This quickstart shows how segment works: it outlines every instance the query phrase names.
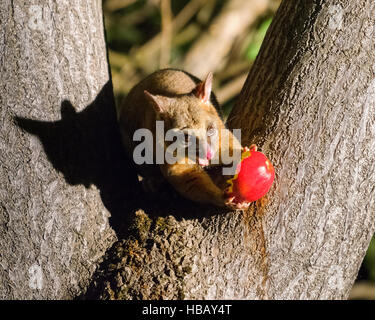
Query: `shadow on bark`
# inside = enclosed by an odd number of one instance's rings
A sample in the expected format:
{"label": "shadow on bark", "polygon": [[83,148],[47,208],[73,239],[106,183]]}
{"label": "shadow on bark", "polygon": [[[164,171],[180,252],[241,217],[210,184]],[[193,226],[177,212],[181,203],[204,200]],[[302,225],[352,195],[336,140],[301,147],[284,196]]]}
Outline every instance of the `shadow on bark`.
{"label": "shadow on bark", "polygon": [[77,112],[71,102],[66,100],[61,103],[61,120],[50,122],[15,117],[16,124],[24,130],[38,137],[42,143],[46,154],[55,169],[63,174],[66,181],[71,185],[83,184],[87,188],[91,185],[95,185],[99,190],[104,205],[111,214],[109,222],[119,238],[124,234],[126,227],[126,218],[125,213],[133,209],[135,194],[139,192],[137,176],[123,150],[117,125],[112,92],[109,82],[102,89],[93,102],[80,112]]}
{"label": "shadow on bark", "polygon": [[[150,219],[150,230],[154,229],[159,217],[173,216],[176,220],[196,218],[200,220],[211,215],[222,214],[231,210],[194,203],[185,199],[176,193],[171,186],[167,185],[156,194],[146,194],[142,189],[137,177],[136,170],[131,161],[125,153],[117,123],[111,86],[108,82],[102,89],[94,101],[81,111],[77,112],[71,102],[66,100],[61,103],[61,120],[51,122],[15,117],[15,121],[19,127],[29,133],[38,137],[50,162],[57,171],[62,173],[67,183],[71,185],[83,185],[87,188],[93,185],[97,187],[104,205],[110,212],[109,224],[115,231],[119,241],[109,248],[93,277],[92,281],[87,292],[81,295],[76,299],[89,299],[98,298],[103,290],[103,285],[113,278],[111,272],[107,273],[116,257],[118,246],[122,247],[122,242],[131,239],[137,239],[140,244],[144,242],[139,230],[133,226],[140,208]],[[215,174],[215,170],[211,170],[211,174]]]}
{"label": "shadow on bark", "polygon": [[102,201],[111,214],[109,222],[119,239],[126,237],[128,224],[134,217],[133,213],[138,209],[143,209],[151,218],[162,216],[173,215],[176,219],[187,218],[200,218],[206,213],[215,214],[229,211],[221,208],[214,210],[208,206],[195,204],[179,196],[171,187],[167,186],[157,194],[145,194],[138,181],[135,168],[125,153],[117,124],[112,91],[109,82],[102,89],[93,102],[80,112],[77,112],[71,102],[66,100],[61,103],[61,120],[51,122],[15,117],[16,124],[24,130],[40,139],[49,160],[57,171],[61,172],[69,185],[76,185],[81,184],[88,188],[91,185],[95,185],[100,191]]}

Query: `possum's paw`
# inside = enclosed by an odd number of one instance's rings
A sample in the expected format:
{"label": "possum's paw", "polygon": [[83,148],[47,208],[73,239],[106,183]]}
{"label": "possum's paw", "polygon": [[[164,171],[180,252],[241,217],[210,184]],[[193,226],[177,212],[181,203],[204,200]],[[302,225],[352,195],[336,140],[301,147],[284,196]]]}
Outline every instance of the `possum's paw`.
{"label": "possum's paw", "polygon": [[236,200],[234,196],[231,196],[227,198],[225,204],[226,206],[232,209],[240,209],[244,210],[248,208],[250,206],[250,202],[246,201],[236,202]]}

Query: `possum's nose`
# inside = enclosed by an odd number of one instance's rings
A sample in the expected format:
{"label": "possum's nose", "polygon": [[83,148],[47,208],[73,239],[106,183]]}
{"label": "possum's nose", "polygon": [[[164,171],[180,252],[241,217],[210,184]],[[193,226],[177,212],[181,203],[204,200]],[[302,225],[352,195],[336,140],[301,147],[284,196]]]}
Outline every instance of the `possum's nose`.
{"label": "possum's nose", "polygon": [[206,158],[207,160],[211,160],[213,157],[213,151],[209,144],[207,144],[206,147]]}
{"label": "possum's nose", "polygon": [[209,160],[213,159],[214,153],[210,145],[207,143],[205,147],[205,156],[204,154],[203,158],[199,158],[198,161],[199,165],[203,166],[207,166],[209,164]]}

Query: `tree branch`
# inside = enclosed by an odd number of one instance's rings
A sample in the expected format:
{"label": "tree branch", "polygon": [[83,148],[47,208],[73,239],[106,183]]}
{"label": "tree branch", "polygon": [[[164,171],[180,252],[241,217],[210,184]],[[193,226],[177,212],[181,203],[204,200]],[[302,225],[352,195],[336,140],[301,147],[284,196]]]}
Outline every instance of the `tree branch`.
{"label": "tree branch", "polygon": [[269,195],[251,206],[247,212],[224,212],[217,209],[170,201],[165,205],[139,206],[131,236],[114,247],[96,275],[97,279],[106,279],[105,286],[90,288],[95,297],[112,298],[267,299],[338,299],[347,297],[375,228],[374,188],[372,182],[375,178],[374,151],[375,104],[373,33],[375,22],[373,16],[367,13],[375,10],[372,1],[341,1],[337,6],[328,1],[296,1],[283,1],[271,26],[258,57],[249,75],[238,102],[229,119],[229,126],[242,129],[244,145],[256,142],[269,157],[275,166],[277,177]]}

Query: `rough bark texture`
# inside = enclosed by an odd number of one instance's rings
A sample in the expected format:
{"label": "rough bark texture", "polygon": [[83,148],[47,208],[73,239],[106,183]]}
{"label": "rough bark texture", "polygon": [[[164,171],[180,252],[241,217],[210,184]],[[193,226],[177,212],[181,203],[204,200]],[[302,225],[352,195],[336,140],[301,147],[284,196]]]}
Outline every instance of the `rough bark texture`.
{"label": "rough bark texture", "polygon": [[269,197],[264,223],[265,237],[269,267],[267,275],[266,290],[268,298],[347,298],[375,229],[374,157],[375,153],[375,54],[373,49],[375,44],[375,3],[369,0],[346,1],[284,1],[270,30],[260,54],[249,76],[236,106],[228,120],[230,127],[242,127],[243,142],[257,143],[272,160],[277,172],[276,183]]}
{"label": "rough bark texture", "polygon": [[[277,178],[268,197],[253,204],[247,212],[233,212],[197,205],[180,198],[144,195],[138,187],[121,150],[115,124],[113,99],[106,61],[100,1],[76,1],[73,6],[69,1],[42,1],[30,4],[4,0],[0,5],[0,75],[1,79],[0,110],[0,228],[0,298],[69,298],[81,293],[105,249],[114,242],[115,236],[108,223],[109,211],[112,215],[109,222],[122,239],[109,250],[91,282],[86,298],[209,298],[226,299],[317,298],[338,299],[347,297],[374,230],[375,128],[374,5],[371,0],[348,1],[283,1],[229,121],[230,127],[242,127],[245,145],[256,142],[269,157],[276,168]],[[126,218],[133,219],[128,233],[123,233],[120,222]]]}
{"label": "rough bark texture", "polygon": [[108,222],[109,212],[114,213],[119,202],[115,198],[116,179],[123,174],[117,170],[118,164],[110,159],[121,159],[114,155],[118,149],[114,102],[109,77],[103,28],[101,1],[20,1],[5,0],[0,3],[0,232],[0,299],[41,299],[71,298],[81,293],[82,288],[86,287],[98,260],[115,239],[115,234]]}
{"label": "rough bark texture", "polygon": [[243,144],[257,143],[273,162],[278,176],[267,198],[252,205],[247,212],[225,212],[169,200],[167,204],[159,199],[147,206],[145,200],[134,205],[139,207],[129,236],[112,247],[95,276],[87,297],[104,298],[274,299],[338,299],[347,298],[375,228],[374,188],[375,170],[374,160],[375,146],[375,99],[374,4],[372,0],[350,1],[295,0],[283,2],[268,33],[256,62],[250,73],[237,105],[230,116],[229,125],[234,128],[243,128]]}

